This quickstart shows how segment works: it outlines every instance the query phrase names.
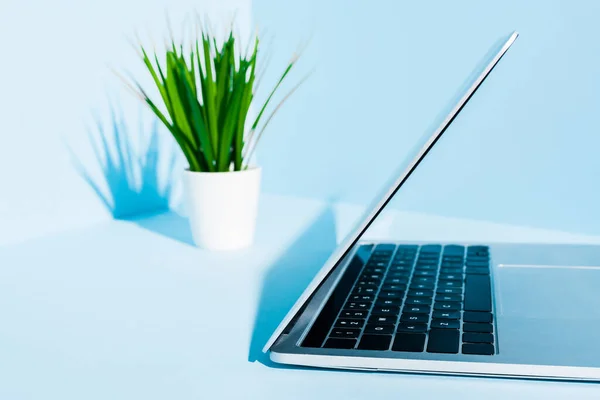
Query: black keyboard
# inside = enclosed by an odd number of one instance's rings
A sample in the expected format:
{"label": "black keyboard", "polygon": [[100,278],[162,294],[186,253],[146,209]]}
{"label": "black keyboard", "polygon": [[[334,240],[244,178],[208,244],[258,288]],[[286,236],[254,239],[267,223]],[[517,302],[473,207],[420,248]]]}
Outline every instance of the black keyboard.
{"label": "black keyboard", "polygon": [[407,245],[380,244],[361,246],[304,340],[301,346],[346,349],[376,350],[380,351],[491,355],[495,354],[495,336],[492,306],[489,253],[488,246],[430,245]]}

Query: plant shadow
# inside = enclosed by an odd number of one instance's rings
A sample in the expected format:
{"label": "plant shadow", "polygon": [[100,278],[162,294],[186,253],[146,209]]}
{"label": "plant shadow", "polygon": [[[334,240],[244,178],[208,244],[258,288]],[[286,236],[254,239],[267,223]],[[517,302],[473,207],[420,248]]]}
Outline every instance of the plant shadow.
{"label": "plant shadow", "polygon": [[[95,121],[95,129],[88,129],[88,140],[92,148],[95,160],[87,165],[68,147],[72,160],[79,174],[98,197],[114,219],[130,221],[140,227],[188,244],[192,244],[191,234],[186,219],[174,213],[168,213],[164,216],[155,216],[169,210],[173,192],[174,172],[177,161],[175,150],[172,144],[161,152],[158,124],[155,120],[147,130],[141,121],[137,135],[133,135],[123,118],[122,113],[110,106],[110,123],[104,123],[96,116]],[[101,176],[94,178],[93,170],[99,166],[101,171]]]}
{"label": "plant shadow", "polygon": [[248,357],[248,361],[252,362],[257,361],[267,366],[280,368],[285,366],[273,363],[261,349],[307,286],[335,249],[337,245],[335,217],[332,206],[328,205],[309,225],[270,267],[264,276],[260,297],[258,304]]}

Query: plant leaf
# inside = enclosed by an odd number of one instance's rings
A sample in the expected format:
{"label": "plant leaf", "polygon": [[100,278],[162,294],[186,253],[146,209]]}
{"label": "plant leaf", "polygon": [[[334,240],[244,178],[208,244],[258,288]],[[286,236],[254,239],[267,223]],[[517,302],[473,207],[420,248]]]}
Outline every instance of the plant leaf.
{"label": "plant leaf", "polygon": [[193,130],[201,147],[197,150],[202,152],[201,155],[205,159],[207,166],[208,172],[214,172],[216,165],[215,155],[212,150],[210,139],[202,113],[200,105],[191,88],[188,81],[184,79],[182,84],[188,86],[183,90],[187,95],[187,99],[189,107],[189,112],[191,119]]}
{"label": "plant leaf", "polygon": [[217,162],[218,166],[218,171],[223,172],[228,171],[231,163],[231,152],[233,136],[236,128],[240,112],[240,107],[241,99],[243,94],[244,78],[243,74],[240,73],[234,83],[234,87],[235,89],[232,94],[232,99],[226,110],[227,114],[225,121],[221,139],[219,146],[219,151],[220,151]]}
{"label": "plant leaf", "polygon": [[209,131],[211,138],[211,142],[213,146],[213,150],[216,152],[220,145],[217,127],[217,123],[218,119],[215,101],[216,88],[216,84],[213,79],[211,55],[210,54],[210,40],[203,34],[202,36],[204,56],[205,75],[202,84],[205,89],[203,101],[207,118]]}
{"label": "plant leaf", "polygon": [[185,136],[187,140],[191,143],[194,149],[198,149],[198,144],[196,138],[192,133],[187,117],[186,103],[187,99],[180,83],[180,78],[187,79],[187,78],[179,76],[179,71],[178,64],[181,62],[176,57],[175,53],[171,52],[167,52],[167,75],[166,86],[169,97],[171,101],[172,111],[171,116],[175,125],[176,125]]}
{"label": "plant leaf", "polygon": [[264,112],[273,96],[292,68],[294,66],[296,59],[293,59],[288,65],[267,98],[260,111],[252,126],[253,131],[257,127],[260,120]]}

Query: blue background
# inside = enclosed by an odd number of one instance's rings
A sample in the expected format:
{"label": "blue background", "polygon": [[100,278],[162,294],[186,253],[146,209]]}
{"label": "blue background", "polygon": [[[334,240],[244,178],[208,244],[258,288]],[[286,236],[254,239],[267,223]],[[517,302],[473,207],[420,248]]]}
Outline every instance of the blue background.
{"label": "blue background", "polygon": [[521,36],[394,202],[402,209],[587,233],[600,233],[597,178],[600,171],[597,130],[600,105],[600,56],[599,27],[600,3],[591,1],[375,1],[371,2],[325,1],[282,2],[255,0],[253,10],[258,26],[274,34],[273,47],[281,63],[295,46],[313,35],[301,65],[307,71],[314,67],[316,72],[276,118],[261,148],[260,161],[265,168],[265,190],[282,193],[367,202],[389,178],[421,135],[432,131],[471,72],[498,39],[517,29]]}
{"label": "blue background", "polygon": [[[587,233],[600,233],[597,178],[600,171],[597,128],[600,105],[600,49],[598,20],[600,3],[592,1],[382,1],[364,2],[307,0],[298,2],[232,0],[216,2],[208,0],[75,2],[68,0],[22,2],[3,0],[0,15],[0,46],[6,56],[0,66],[0,76],[4,77],[0,102],[0,245],[109,220],[180,204],[178,178],[183,167],[180,157],[174,167],[171,163],[172,139],[160,128],[154,137],[152,120],[138,100],[129,95],[107,66],[141,77],[146,73],[127,41],[138,32],[155,44],[166,36],[165,9],[179,30],[187,14],[196,9],[217,19],[235,15],[243,30],[256,24],[273,56],[264,83],[273,83],[293,51],[309,40],[309,44],[287,85],[287,89],[314,68],[312,76],[275,117],[259,148],[258,161],[264,168],[264,192],[364,204],[372,199],[421,136],[434,130],[469,75],[497,40],[517,28],[522,35],[395,201],[398,209]],[[107,149],[117,156],[112,103],[134,156],[115,163],[101,163]],[[100,122],[109,145],[102,146],[96,120]],[[136,171],[135,186],[127,176],[129,166]],[[92,141],[99,145],[99,156],[93,152]],[[120,205],[110,204],[112,195]]]}

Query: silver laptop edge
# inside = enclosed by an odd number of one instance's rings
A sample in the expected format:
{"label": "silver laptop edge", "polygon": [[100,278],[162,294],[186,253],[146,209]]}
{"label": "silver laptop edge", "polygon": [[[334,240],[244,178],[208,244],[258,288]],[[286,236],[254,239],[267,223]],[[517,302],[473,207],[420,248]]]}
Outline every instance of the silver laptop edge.
{"label": "silver laptop edge", "polygon": [[514,31],[481,73],[431,136],[408,165],[397,175],[392,184],[387,186],[382,194],[375,197],[376,201],[368,208],[366,213],[359,220],[358,225],[342,242],[314,278],[279,325],[263,348],[263,352],[267,352],[283,332],[288,325],[319,286],[341,259],[343,259],[356,243],[361,236],[365,232],[381,211],[428,153],[479,87],[518,37],[518,32]]}

